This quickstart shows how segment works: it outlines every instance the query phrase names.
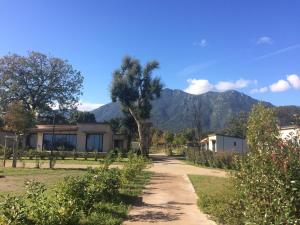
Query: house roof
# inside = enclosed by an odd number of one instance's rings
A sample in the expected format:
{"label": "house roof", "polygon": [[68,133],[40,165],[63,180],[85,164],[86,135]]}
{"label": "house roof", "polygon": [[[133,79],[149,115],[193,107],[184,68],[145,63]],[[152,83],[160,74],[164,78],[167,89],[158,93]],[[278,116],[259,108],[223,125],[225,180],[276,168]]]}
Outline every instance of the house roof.
{"label": "house roof", "polygon": [[300,126],[296,125],[292,125],[288,126],[282,126],[278,129],[283,130],[296,129],[300,129]]}
{"label": "house roof", "polygon": [[234,138],[241,139],[245,140],[246,139],[235,136],[223,134],[217,133],[212,133],[207,135],[209,136],[207,137],[214,136],[221,136]]}
{"label": "house roof", "polygon": [[52,132],[54,128],[54,131],[76,131],[78,130],[78,126],[76,125],[54,125],[56,126],[50,125],[38,125],[34,128],[32,128],[31,127],[30,132]]}

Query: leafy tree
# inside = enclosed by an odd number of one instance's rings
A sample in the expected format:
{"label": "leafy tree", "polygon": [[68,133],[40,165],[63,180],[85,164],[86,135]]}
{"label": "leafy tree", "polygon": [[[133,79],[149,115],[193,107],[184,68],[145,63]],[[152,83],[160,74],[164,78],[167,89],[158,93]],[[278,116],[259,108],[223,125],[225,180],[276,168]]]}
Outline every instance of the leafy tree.
{"label": "leafy tree", "polygon": [[296,125],[300,126],[300,107],[296,106],[280,106],[275,108],[275,112],[278,119],[278,122],[280,126]]}
{"label": "leafy tree", "polygon": [[175,135],[174,138],[173,143],[176,145],[183,145],[187,143],[187,139],[186,138],[183,134],[184,133],[179,133]]}
{"label": "leafy tree", "polygon": [[163,142],[163,131],[160,130],[156,128],[153,128],[151,131],[151,139],[152,145],[156,145],[164,143]]}
{"label": "leafy tree", "polygon": [[4,125],[4,121],[2,117],[0,115],[0,127],[1,129]]}
{"label": "leafy tree", "polygon": [[131,114],[137,124],[139,137],[140,147],[141,153],[146,156],[149,152],[150,136],[150,124],[149,120],[152,107],[151,101],[159,97],[163,86],[159,78],[152,78],[152,73],[154,69],[158,68],[158,62],[154,61],[148,62],[143,68],[138,60],[134,59],[130,57],[125,57],[122,64],[120,69],[116,70],[113,74],[113,79],[111,87],[111,97],[113,102],[119,101],[121,104],[124,112]]}
{"label": "leafy tree", "polygon": [[38,124],[45,124],[50,125],[54,124],[58,125],[69,124],[70,122],[67,115],[66,115],[64,111],[56,110],[51,110],[53,111],[49,111],[41,113],[38,114],[36,119]]}
{"label": "leafy tree", "polygon": [[29,52],[28,56],[21,56],[14,54],[5,56],[0,59],[0,105],[4,108],[14,101],[22,101],[26,110],[41,112],[48,110],[56,105],[61,109],[73,108],[78,101],[82,89],[83,77],[79,71],[73,69],[73,67],[66,61],[58,58],[47,56],[41,53],[35,52]]}
{"label": "leafy tree", "polygon": [[120,132],[120,130],[122,126],[122,118],[113,118],[107,121],[109,123],[111,127],[113,132],[116,133]]}
{"label": "leafy tree", "polygon": [[127,149],[129,150],[131,148],[131,144],[132,140],[136,135],[138,131],[137,125],[133,117],[129,113],[125,113],[125,117],[123,118],[122,118],[121,122],[120,133],[121,133],[127,136]]}
{"label": "leafy tree", "polygon": [[137,132],[137,126],[135,121],[131,114],[125,113],[125,117],[121,118],[113,118],[108,121],[108,122],[111,126],[114,133],[120,133],[126,136],[127,138],[127,149],[128,151],[131,147],[131,143],[133,138]]}
{"label": "leafy tree", "polygon": [[72,112],[70,116],[70,120],[69,118],[71,124],[82,123],[96,123],[96,119],[94,114],[90,112],[74,111],[76,112]]}
{"label": "leafy tree", "polygon": [[195,140],[193,141],[197,141],[200,142],[202,137],[202,106],[203,108],[201,101],[198,99],[194,99],[196,100],[192,102],[192,116],[193,122],[192,127],[194,127],[195,133],[194,138]]}
{"label": "leafy tree", "polygon": [[19,135],[22,134],[26,133],[26,130],[34,125],[34,114],[30,111],[26,110],[23,103],[21,101],[17,101],[9,104],[7,108],[6,114],[4,116],[5,126],[7,129],[12,131]]}
{"label": "leafy tree", "polygon": [[25,134],[28,128],[32,127],[34,124],[34,115],[32,111],[29,111],[25,109],[23,102],[19,101],[15,101],[15,102],[10,103],[7,108],[6,114],[4,116],[4,120],[6,129],[12,131],[16,134],[17,138],[17,139],[16,143],[17,149],[13,151],[13,156],[12,167],[16,168],[17,160],[16,156],[17,154],[16,150],[17,151],[19,146],[20,136]]}
{"label": "leafy tree", "polygon": [[174,139],[174,134],[171,132],[167,132],[169,131],[165,132],[163,136],[164,136],[165,143],[169,144],[173,143]]}
{"label": "leafy tree", "polygon": [[242,111],[237,114],[233,116],[232,117],[229,121],[227,125],[227,129],[225,129],[224,133],[228,135],[237,137],[241,138],[245,138],[246,136],[247,129],[248,113]]}
{"label": "leafy tree", "polygon": [[186,129],[182,131],[182,135],[186,143],[189,142],[191,142],[196,139],[201,138],[201,135],[203,135],[201,131],[200,136],[197,136],[200,134],[196,131],[198,130],[192,129]]}

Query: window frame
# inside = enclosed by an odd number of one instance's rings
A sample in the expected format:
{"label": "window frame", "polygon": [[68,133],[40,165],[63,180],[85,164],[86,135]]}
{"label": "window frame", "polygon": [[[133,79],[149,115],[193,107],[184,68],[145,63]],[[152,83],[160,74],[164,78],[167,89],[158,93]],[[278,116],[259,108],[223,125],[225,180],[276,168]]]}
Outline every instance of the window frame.
{"label": "window frame", "polygon": [[65,151],[72,151],[77,149],[77,134],[67,133],[43,133],[42,148],[43,149],[41,150],[50,151],[52,146],[51,147],[52,142],[51,144],[50,142],[50,149],[45,148],[45,143],[44,145],[45,140],[45,136],[48,135],[52,138],[52,135],[54,135],[54,149],[52,150],[58,151],[58,146],[60,146],[56,144],[56,136],[62,135],[67,136],[67,141],[68,143],[70,139],[68,138],[71,136],[75,137],[75,143],[71,143],[74,144],[73,148],[65,148]]}
{"label": "window frame", "polygon": [[100,141],[99,146],[101,148],[97,149],[97,152],[103,152],[103,147],[104,137],[104,133],[86,133],[85,138],[86,136],[85,141],[85,151],[88,152],[94,152],[95,149],[91,150],[88,150],[88,136],[93,135],[98,135],[100,137],[102,138],[99,138],[99,143]]}

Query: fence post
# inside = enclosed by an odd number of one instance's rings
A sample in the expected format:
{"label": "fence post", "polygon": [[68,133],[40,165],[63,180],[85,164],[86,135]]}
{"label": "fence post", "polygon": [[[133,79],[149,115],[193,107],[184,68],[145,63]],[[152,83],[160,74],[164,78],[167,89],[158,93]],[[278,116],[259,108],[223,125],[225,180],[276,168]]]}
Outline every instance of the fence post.
{"label": "fence post", "polygon": [[195,151],[195,147],[193,147],[193,151],[194,157],[193,156],[194,160],[194,165],[196,161]]}
{"label": "fence post", "polygon": [[5,137],[5,142],[4,153],[3,166],[4,167],[5,167],[6,161],[6,150],[7,142],[6,144],[6,139]]}

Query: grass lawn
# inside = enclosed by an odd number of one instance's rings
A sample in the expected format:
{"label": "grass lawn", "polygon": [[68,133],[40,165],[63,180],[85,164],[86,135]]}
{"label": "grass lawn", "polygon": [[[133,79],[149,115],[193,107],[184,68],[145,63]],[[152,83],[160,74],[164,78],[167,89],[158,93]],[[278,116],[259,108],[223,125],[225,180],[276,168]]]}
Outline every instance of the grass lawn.
{"label": "grass lawn", "polygon": [[57,182],[61,181],[64,177],[69,176],[84,174],[84,170],[74,169],[41,169],[19,168],[0,168],[0,170],[3,172],[0,174],[5,176],[4,178],[0,178],[0,195],[4,195],[9,193],[14,194],[19,194],[23,192],[25,188],[25,180],[34,180],[39,181],[44,183],[51,189]]}
{"label": "grass lawn", "polygon": [[189,179],[190,179],[198,196],[198,205],[202,211],[212,216],[214,220],[220,223],[224,223],[231,224],[227,222],[230,220],[229,205],[230,199],[232,198],[233,190],[232,183],[230,182],[230,178],[225,178],[209,176],[195,175],[189,175]]}

